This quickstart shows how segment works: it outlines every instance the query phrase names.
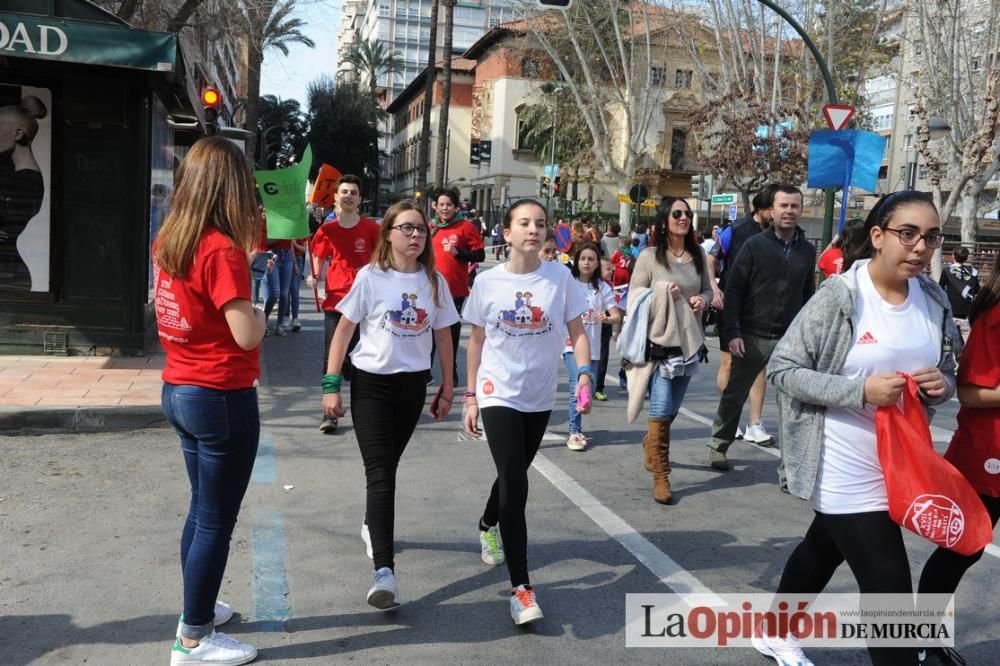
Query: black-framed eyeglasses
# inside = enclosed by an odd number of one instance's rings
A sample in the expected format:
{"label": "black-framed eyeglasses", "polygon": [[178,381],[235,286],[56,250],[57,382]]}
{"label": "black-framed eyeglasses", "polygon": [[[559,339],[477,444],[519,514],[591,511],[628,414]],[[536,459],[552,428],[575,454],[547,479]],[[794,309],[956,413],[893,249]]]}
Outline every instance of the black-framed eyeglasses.
{"label": "black-framed eyeglasses", "polygon": [[399,230],[404,236],[409,237],[416,235],[419,237],[424,237],[428,235],[429,231],[428,226],[422,225],[403,224],[393,226],[390,228]]}
{"label": "black-framed eyeglasses", "polygon": [[693,214],[691,211],[678,209],[671,211],[670,216],[675,220],[679,220],[683,217],[687,217],[691,221]]}
{"label": "black-framed eyeglasses", "polygon": [[916,246],[920,239],[923,239],[927,248],[934,249],[941,247],[944,241],[944,236],[938,231],[932,231],[926,234],[922,234],[912,229],[900,229],[885,227],[884,231],[893,232],[898,238],[901,245],[908,247]]}

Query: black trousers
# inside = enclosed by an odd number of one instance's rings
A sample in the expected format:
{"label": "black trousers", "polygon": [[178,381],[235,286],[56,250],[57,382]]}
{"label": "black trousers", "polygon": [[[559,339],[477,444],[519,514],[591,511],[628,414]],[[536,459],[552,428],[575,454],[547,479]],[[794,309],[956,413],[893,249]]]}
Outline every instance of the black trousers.
{"label": "black trousers", "polygon": [[552,411],[527,413],[506,407],[485,407],[480,411],[489,446],[497,471],[497,478],[494,482],[481,520],[487,526],[499,525],[512,587],[530,584],[527,562],[527,531],[525,514],[528,492],[528,469],[538,450]]}
{"label": "black trousers", "polygon": [[369,527],[375,569],[394,566],[393,556],[394,506],[397,466],[420,417],[426,398],[427,371],[381,375],[356,369],[350,389],[351,407],[355,432],[365,468],[367,491],[365,519]]}
{"label": "black trousers", "polygon": [[[453,379],[455,387],[460,385],[459,377],[458,358],[460,337],[461,337],[462,324],[461,320],[453,324],[450,328],[453,346]],[[454,297],[453,302],[460,315],[466,297]],[[432,345],[432,363],[436,350],[436,340]],[[442,365],[442,373],[443,371],[443,363]]]}
{"label": "black trousers", "polygon": [[[931,593],[954,594],[965,572],[981,558],[983,551],[967,556],[939,547],[932,554],[925,565],[920,578],[918,589],[919,593]],[[1000,498],[980,495],[989,513],[993,526],[996,526],[1000,517]]]}
{"label": "black trousers", "polygon": [[612,325],[608,324],[602,324],[601,330],[600,351],[600,359],[598,364],[597,373],[595,380],[595,392],[603,393],[605,388],[605,381],[608,365],[610,349],[610,343],[612,335]]}
{"label": "black trousers", "polygon": [[[861,593],[912,593],[909,563],[899,525],[892,521],[887,511],[835,515],[817,512],[802,542],[796,547],[786,564],[777,593],[808,593],[817,594],[824,589],[841,563],[846,560],[858,582]],[[874,666],[917,663],[917,648],[869,648],[868,652]]]}

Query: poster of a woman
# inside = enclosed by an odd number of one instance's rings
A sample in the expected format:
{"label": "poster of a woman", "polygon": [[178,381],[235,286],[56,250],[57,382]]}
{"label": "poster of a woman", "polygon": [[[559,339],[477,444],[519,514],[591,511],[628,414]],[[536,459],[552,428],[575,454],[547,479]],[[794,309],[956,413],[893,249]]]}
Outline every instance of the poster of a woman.
{"label": "poster of a woman", "polygon": [[49,209],[46,191],[50,176],[51,142],[51,123],[48,119],[52,96],[48,90],[0,84],[0,294],[13,292],[48,291],[49,233]]}

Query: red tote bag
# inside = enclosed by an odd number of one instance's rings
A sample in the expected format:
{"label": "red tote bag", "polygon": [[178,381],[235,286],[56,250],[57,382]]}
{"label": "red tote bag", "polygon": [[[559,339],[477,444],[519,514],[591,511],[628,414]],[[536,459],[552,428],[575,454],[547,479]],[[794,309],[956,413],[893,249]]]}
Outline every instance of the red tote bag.
{"label": "red tote bag", "polygon": [[896,405],[878,407],[876,417],[876,434],[879,457],[886,482],[890,516],[898,524],[940,546],[964,555],[973,555],[992,541],[992,525],[988,512],[976,492],[960,472],[933,449],[930,429],[915,380],[907,375],[907,383],[902,400],[902,410]]}

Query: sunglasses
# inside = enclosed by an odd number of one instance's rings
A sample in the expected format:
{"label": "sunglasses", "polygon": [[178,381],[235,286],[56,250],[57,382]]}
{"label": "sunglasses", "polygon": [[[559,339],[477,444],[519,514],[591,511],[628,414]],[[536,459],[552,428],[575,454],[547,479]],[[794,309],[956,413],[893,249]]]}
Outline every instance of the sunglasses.
{"label": "sunglasses", "polygon": [[687,219],[691,220],[693,215],[692,211],[680,210],[673,210],[670,214],[671,218],[675,220],[679,220],[683,217],[687,217]]}

